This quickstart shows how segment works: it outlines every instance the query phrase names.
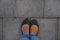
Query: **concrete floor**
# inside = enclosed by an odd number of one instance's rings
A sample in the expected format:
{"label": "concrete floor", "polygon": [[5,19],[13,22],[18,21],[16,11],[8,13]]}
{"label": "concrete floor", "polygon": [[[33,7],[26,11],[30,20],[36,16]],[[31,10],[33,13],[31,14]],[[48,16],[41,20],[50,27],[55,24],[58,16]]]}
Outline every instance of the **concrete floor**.
{"label": "concrete floor", "polygon": [[[32,19],[37,19],[37,20],[39,24],[39,31],[40,29],[38,36],[40,40],[60,40],[60,0],[0,0],[0,40],[18,40],[19,39],[19,35],[21,35],[21,27],[20,29],[22,21],[27,17],[31,18]],[[20,31],[19,32],[19,30],[20,30]]]}

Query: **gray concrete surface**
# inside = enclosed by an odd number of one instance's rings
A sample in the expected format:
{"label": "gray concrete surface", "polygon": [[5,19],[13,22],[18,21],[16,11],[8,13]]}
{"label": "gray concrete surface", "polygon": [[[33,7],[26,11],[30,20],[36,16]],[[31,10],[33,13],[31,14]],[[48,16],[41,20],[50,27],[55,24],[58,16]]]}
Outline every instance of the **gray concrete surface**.
{"label": "gray concrete surface", "polygon": [[16,3],[16,11],[15,16],[18,17],[42,17],[43,15],[43,5],[44,1],[40,0],[17,0]]}
{"label": "gray concrete surface", "polygon": [[18,23],[17,19],[11,18],[9,18],[5,19],[7,18],[3,19],[3,40],[17,40],[18,34],[19,23]]}
{"label": "gray concrete surface", "polygon": [[2,19],[0,19],[0,40],[2,40]]}
{"label": "gray concrete surface", "polygon": [[[3,36],[3,40],[18,40],[19,36],[20,33],[21,36],[21,31],[19,33],[19,29],[22,30],[20,29],[21,25],[21,24],[24,18],[4,18],[3,21],[3,33],[4,31]],[[56,40],[57,38],[57,20],[55,19],[40,19],[36,18],[39,24],[39,31],[40,29],[39,34],[39,38],[42,40]]]}
{"label": "gray concrete surface", "polygon": [[60,18],[58,21],[58,40],[60,40]]}
{"label": "gray concrete surface", "polygon": [[60,17],[60,0],[45,0],[45,4],[44,15],[46,17]]}
{"label": "gray concrete surface", "polygon": [[[40,40],[60,40],[60,0],[0,0],[0,40],[18,40],[19,38],[19,34],[21,37],[21,24],[23,20],[27,17],[30,17],[28,18],[32,17],[33,20],[34,18],[37,19],[37,20],[39,24],[40,29],[39,27],[39,32],[38,36]],[[44,18],[43,19],[43,17],[44,17]],[[58,19],[58,20],[57,21],[57,19]],[[20,31],[19,32],[19,30],[20,30]]]}
{"label": "gray concrete surface", "polygon": [[20,19],[16,18],[4,18],[3,21],[3,40],[18,40],[19,39],[19,35],[21,35],[21,24],[23,20],[23,18],[18,18]]}
{"label": "gray concrete surface", "polygon": [[39,36],[40,34],[40,39],[43,40],[57,40],[57,20],[55,19],[37,19],[39,23],[39,28],[40,26],[39,30],[40,29],[39,33],[40,32]]}
{"label": "gray concrete surface", "polygon": [[46,19],[34,18],[37,19],[39,26],[39,35],[38,35],[40,39],[41,40],[57,40],[57,20],[55,19]]}
{"label": "gray concrete surface", "polygon": [[13,6],[14,0],[0,0],[0,17],[12,17],[13,15]]}

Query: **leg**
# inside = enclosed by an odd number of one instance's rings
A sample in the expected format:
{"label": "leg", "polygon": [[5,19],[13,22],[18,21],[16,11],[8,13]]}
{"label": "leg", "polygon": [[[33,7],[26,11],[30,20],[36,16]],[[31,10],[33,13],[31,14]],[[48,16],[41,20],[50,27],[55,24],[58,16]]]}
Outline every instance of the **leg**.
{"label": "leg", "polygon": [[29,35],[28,34],[24,34],[18,39],[21,40],[29,40]]}
{"label": "leg", "polygon": [[38,36],[37,36],[33,34],[30,35],[30,40],[39,40]]}

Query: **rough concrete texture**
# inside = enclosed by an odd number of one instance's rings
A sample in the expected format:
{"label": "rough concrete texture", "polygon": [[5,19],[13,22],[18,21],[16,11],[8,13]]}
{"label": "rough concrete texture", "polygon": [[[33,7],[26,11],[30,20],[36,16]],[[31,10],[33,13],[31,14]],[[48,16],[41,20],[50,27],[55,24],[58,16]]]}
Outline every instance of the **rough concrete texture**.
{"label": "rough concrete texture", "polygon": [[11,0],[0,0],[0,17],[12,17],[13,15],[13,2],[15,1]]}
{"label": "rough concrete texture", "polygon": [[45,0],[45,4],[44,15],[46,17],[60,17],[60,0]]}
{"label": "rough concrete texture", "polygon": [[42,40],[57,40],[57,20],[55,19],[38,19],[36,18],[38,22],[39,26],[39,39]]}
{"label": "rough concrete texture", "polygon": [[4,18],[3,21],[3,40],[18,40],[19,38],[20,35],[21,37],[21,24],[23,20],[23,18],[17,19],[19,18]]}
{"label": "rough concrete texture", "polygon": [[58,21],[58,40],[60,40],[60,18]]}
{"label": "rough concrete texture", "polygon": [[17,0],[16,3],[16,14],[15,12],[16,17],[42,17],[43,15],[43,5],[44,1],[40,0]]}
{"label": "rough concrete texture", "polygon": [[[38,33],[39,40],[60,40],[60,0],[0,0],[0,40],[18,40],[19,38],[20,35],[21,37],[21,24],[23,20],[27,17],[31,18],[31,16],[33,20],[34,18],[38,21],[39,25],[39,35]],[[58,20],[57,21],[57,19],[58,19]]]}
{"label": "rough concrete texture", "polygon": [[2,40],[2,19],[0,19],[0,40]]}
{"label": "rough concrete texture", "polygon": [[18,23],[17,19],[11,18],[6,18],[8,19],[3,19],[3,40],[17,40],[18,34],[19,23]]}
{"label": "rough concrete texture", "polygon": [[[39,39],[42,40],[56,40],[57,38],[57,20],[55,19],[37,19],[37,20],[39,24],[39,31],[40,29],[38,36],[39,34]],[[4,30],[4,34],[3,37],[4,35],[4,40],[18,40],[19,36],[19,33],[21,35],[21,33],[20,33],[21,31],[19,32],[19,28],[21,30],[21,24],[24,18],[18,18],[20,19],[16,18],[7,18],[9,19],[5,18],[3,21],[4,27],[3,25]]]}

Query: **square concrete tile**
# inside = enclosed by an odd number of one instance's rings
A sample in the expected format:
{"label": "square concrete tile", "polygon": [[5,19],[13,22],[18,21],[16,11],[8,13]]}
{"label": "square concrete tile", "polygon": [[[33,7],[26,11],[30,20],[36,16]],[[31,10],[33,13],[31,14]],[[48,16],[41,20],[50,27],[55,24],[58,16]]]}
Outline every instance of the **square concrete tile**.
{"label": "square concrete tile", "polygon": [[2,19],[0,19],[0,40],[2,40]]}
{"label": "square concrete tile", "polygon": [[42,17],[43,15],[43,7],[44,1],[42,0],[17,0],[16,3],[16,11],[15,16],[18,17]]}
{"label": "square concrete tile", "polygon": [[13,4],[14,0],[0,0],[0,17],[12,17],[13,15]]}
{"label": "square concrete tile", "polygon": [[38,20],[39,26],[39,34],[38,35],[40,40],[56,40],[57,38],[57,20],[55,19],[39,19],[35,18]]}
{"label": "square concrete tile", "polygon": [[3,23],[3,40],[17,40],[18,38],[18,32],[19,24],[17,20],[18,19],[10,18],[4,18]]}
{"label": "square concrete tile", "polygon": [[58,21],[58,40],[60,40],[60,18]]}
{"label": "square concrete tile", "polygon": [[[20,34],[21,36],[21,24],[24,18],[4,18],[3,23],[4,24],[3,27],[3,40],[18,40],[19,36]],[[38,36],[40,40],[56,40],[57,38],[57,20],[55,19],[40,19],[36,18],[39,24],[39,34],[38,35],[40,36]],[[19,32],[19,30],[20,30],[20,31]]]}
{"label": "square concrete tile", "polygon": [[44,17],[60,17],[60,0],[45,0],[45,6],[44,13]]}
{"label": "square concrete tile", "polygon": [[19,38],[21,35],[21,24],[24,18],[4,18],[3,23],[3,40],[19,40]]}

